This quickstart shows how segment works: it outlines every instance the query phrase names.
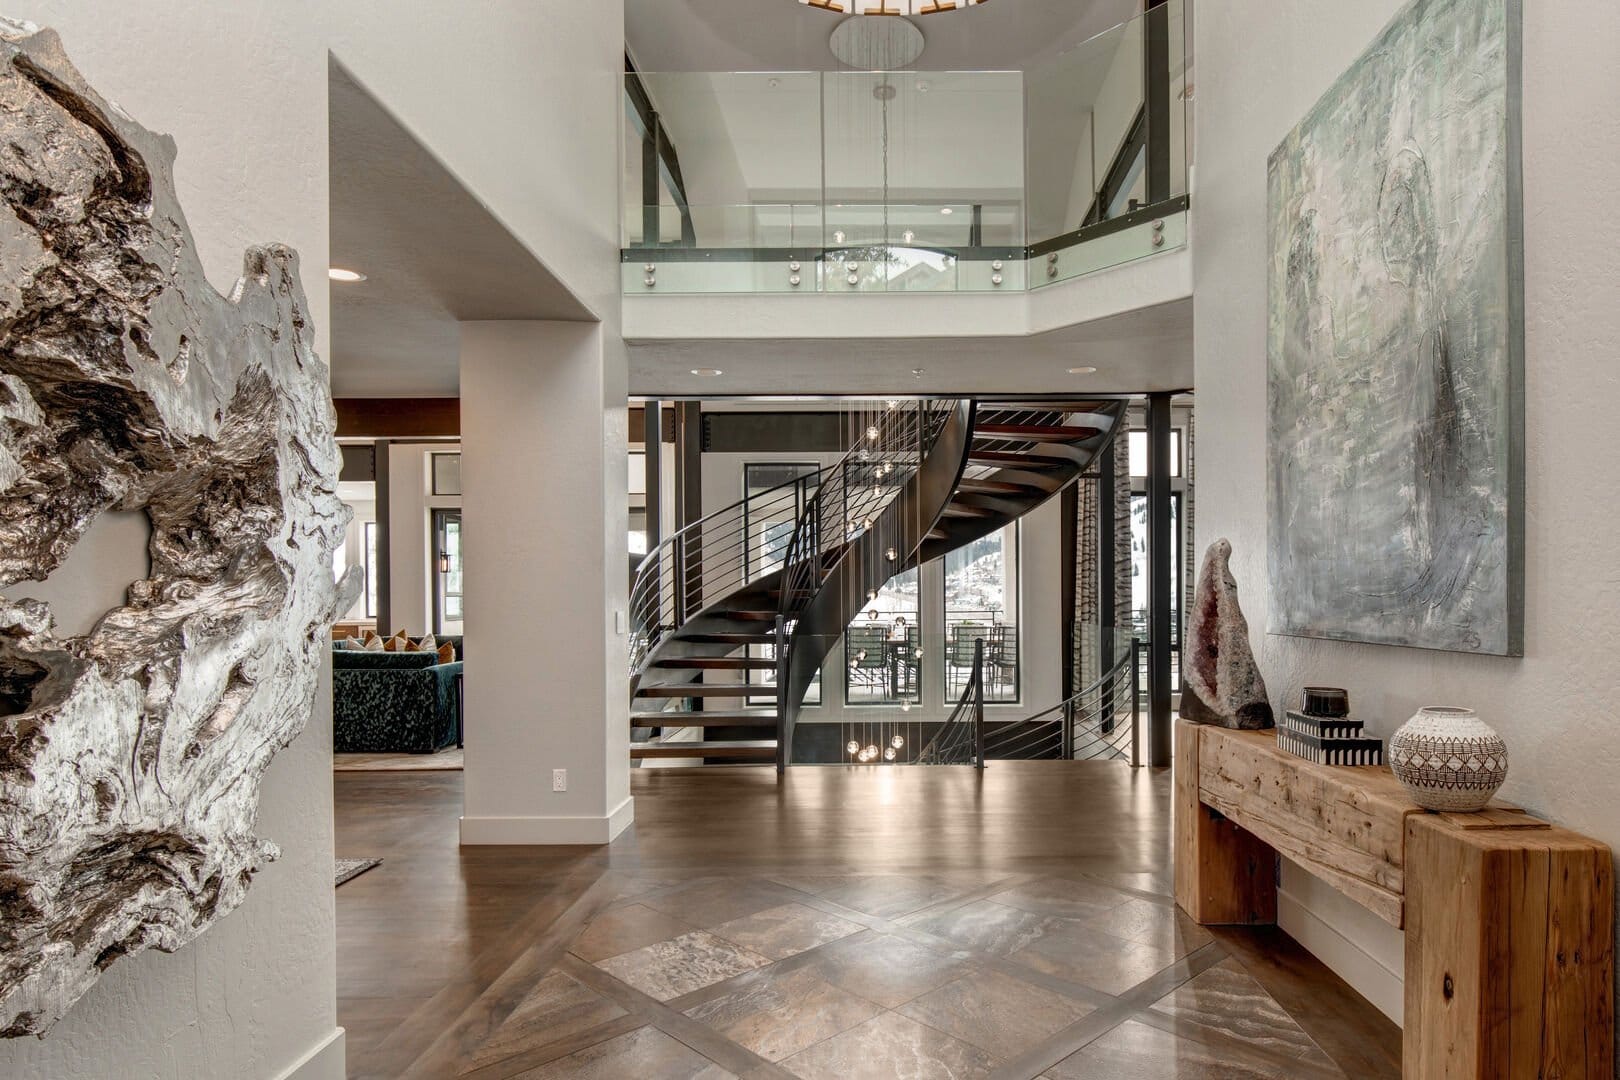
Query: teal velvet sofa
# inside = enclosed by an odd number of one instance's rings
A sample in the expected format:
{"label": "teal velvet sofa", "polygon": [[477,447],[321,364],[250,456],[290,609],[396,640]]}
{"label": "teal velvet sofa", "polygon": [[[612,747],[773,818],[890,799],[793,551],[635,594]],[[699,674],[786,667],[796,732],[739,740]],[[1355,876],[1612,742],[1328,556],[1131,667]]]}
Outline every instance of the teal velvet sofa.
{"label": "teal velvet sofa", "polygon": [[455,647],[457,660],[439,664],[436,654],[427,652],[385,652],[337,647],[333,649],[333,726],[335,751],[377,753],[397,752],[430,753],[460,742],[462,730],[461,702],[462,644],[460,637],[446,637]]}

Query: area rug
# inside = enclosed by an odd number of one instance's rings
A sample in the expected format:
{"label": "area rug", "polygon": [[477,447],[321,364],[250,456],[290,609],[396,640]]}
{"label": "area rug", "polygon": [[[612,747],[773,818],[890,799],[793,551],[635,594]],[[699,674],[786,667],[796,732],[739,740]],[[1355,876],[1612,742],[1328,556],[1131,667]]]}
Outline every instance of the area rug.
{"label": "area rug", "polygon": [[360,859],[350,859],[336,858],[335,863],[335,887],[340,886],[367,871],[379,865],[382,860],[378,858]]}
{"label": "area rug", "polygon": [[463,769],[463,750],[458,747],[431,754],[365,753],[334,753],[334,771],[347,772],[372,771],[459,771]]}

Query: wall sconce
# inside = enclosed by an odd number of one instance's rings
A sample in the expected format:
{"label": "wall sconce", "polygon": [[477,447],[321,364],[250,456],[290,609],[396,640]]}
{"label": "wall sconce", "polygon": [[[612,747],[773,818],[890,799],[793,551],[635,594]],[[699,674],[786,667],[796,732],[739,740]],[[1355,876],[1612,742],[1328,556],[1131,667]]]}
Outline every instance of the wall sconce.
{"label": "wall sconce", "polygon": [[451,570],[451,558],[448,552],[441,552],[439,556],[439,572],[442,574],[448,574]]}

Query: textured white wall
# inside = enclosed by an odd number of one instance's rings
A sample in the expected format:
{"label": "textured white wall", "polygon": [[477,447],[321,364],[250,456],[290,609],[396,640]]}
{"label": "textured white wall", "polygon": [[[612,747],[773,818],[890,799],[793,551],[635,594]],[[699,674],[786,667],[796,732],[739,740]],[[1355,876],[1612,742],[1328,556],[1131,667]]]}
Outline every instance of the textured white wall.
{"label": "textured white wall", "polygon": [[[623,17],[621,4],[544,0],[522,5],[449,6],[429,0],[357,0],[339,5],[306,0],[166,0],[21,0],[3,13],[57,28],[89,82],[149,127],[176,136],[178,191],[212,282],[229,289],[248,244],[280,240],[300,251],[321,355],[328,355],[328,296],[319,272],[328,252],[327,69],[330,49],[571,288],[604,319],[610,359],[620,373],[616,202]],[[259,830],[282,845],[283,859],[261,873],[244,906],[174,957],[148,953],[119,963],[47,1039],[0,1042],[0,1075],[68,1079],[277,1077],[328,1046],[299,1076],[341,1077],[343,1064],[335,1016],[329,684],[323,681],[309,728],[273,765],[266,778]],[[77,596],[113,595],[128,582],[130,527],[99,529],[87,551],[99,574],[95,588],[75,587]]]}
{"label": "textured white wall", "polygon": [[[1592,1],[1524,4],[1524,131],[1527,346],[1526,656],[1520,660],[1266,637],[1265,491],[1266,367],[1266,158],[1273,147],[1399,8],[1397,0],[1349,4],[1310,0],[1281,5],[1260,0],[1200,5],[1194,32],[1199,69],[1194,255],[1199,472],[1198,538],[1203,546],[1224,535],[1233,541],[1235,571],[1276,707],[1293,700],[1307,681],[1348,687],[1357,713],[1385,738],[1419,706],[1437,701],[1476,706],[1511,746],[1511,770],[1502,796],[1614,846],[1620,843],[1620,725],[1612,708],[1616,649],[1620,636],[1620,548],[1614,543],[1614,507],[1620,499],[1620,476],[1610,444],[1620,403],[1614,360],[1620,341],[1620,310],[1612,301],[1620,281],[1620,207],[1613,178],[1620,165],[1620,117],[1613,108],[1613,44],[1620,39],[1620,6]],[[1367,940],[1356,925],[1337,928],[1378,956],[1385,942]]]}
{"label": "textured white wall", "polygon": [[[630,823],[627,639],[614,625],[626,608],[627,416],[622,353],[597,324],[548,322],[473,322],[463,324],[461,362],[463,415],[480,419],[464,425],[462,441],[466,564],[467,648],[480,674],[465,685],[468,725],[462,843],[467,844],[604,844]],[[553,769],[567,769],[567,792],[552,791]]]}

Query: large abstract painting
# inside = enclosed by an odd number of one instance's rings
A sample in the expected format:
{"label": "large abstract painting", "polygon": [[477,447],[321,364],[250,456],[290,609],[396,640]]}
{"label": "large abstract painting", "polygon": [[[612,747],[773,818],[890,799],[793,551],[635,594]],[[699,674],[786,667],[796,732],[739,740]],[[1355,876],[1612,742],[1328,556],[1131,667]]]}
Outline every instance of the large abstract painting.
{"label": "large abstract painting", "polygon": [[1522,652],[1522,452],[1523,315],[1518,80],[1520,13],[1517,0],[1417,0],[1406,7],[1276,148],[1269,161],[1269,494],[1270,632],[1499,655]]}
{"label": "large abstract painting", "polygon": [[[0,506],[0,767],[0,1037],[44,1033],[118,960],[146,949],[177,950],[243,901],[253,875],[278,849],[254,832],[260,782],[274,755],[306,726],[339,597],[358,590],[353,574],[337,589],[332,561],[349,513],[335,494],[339,460],[325,366],[313,350],[313,330],[293,251],[277,246],[251,248],[232,294],[221,296],[206,279],[173,186],[174,141],[146,130],[87,85],[52,33],[0,18]],[[84,635],[59,634],[51,608],[20,584],[53,575],[95,521],[108,511],[144,511],[150,523],[149,571]]]}

